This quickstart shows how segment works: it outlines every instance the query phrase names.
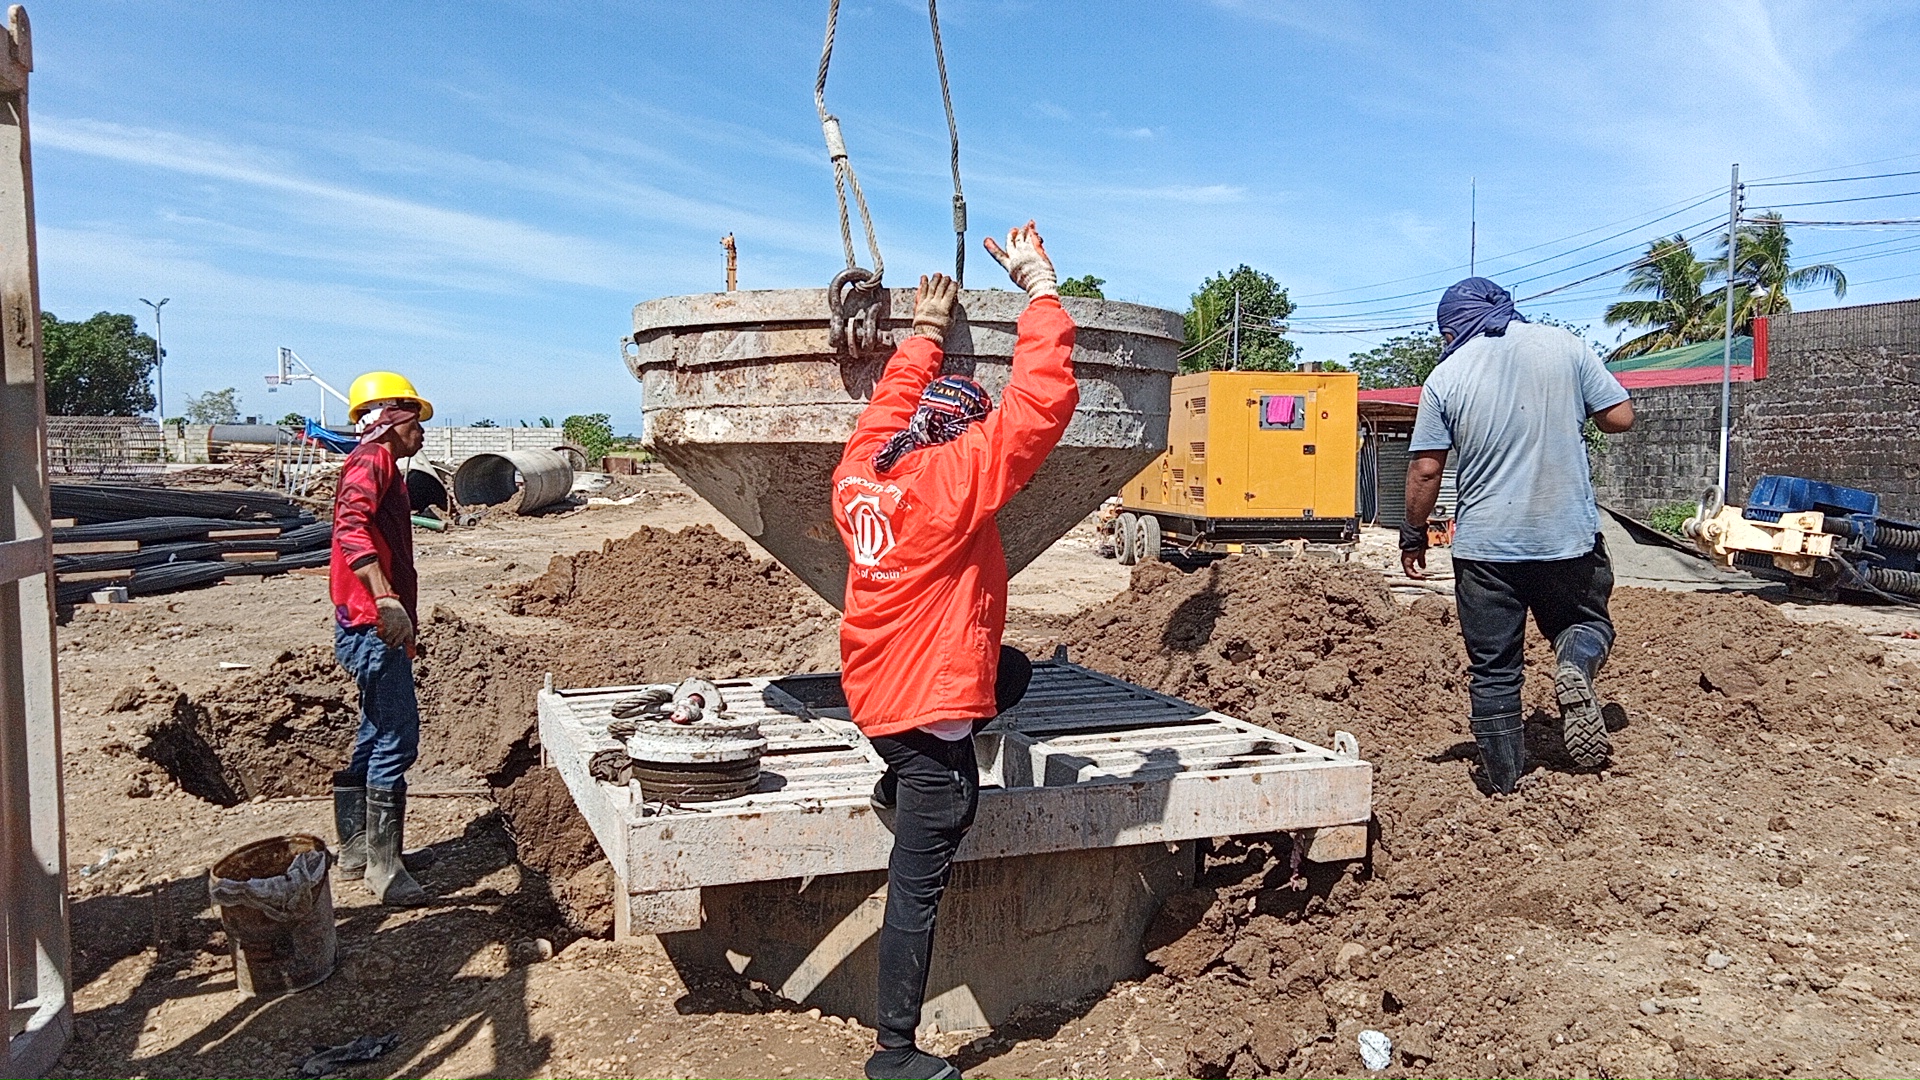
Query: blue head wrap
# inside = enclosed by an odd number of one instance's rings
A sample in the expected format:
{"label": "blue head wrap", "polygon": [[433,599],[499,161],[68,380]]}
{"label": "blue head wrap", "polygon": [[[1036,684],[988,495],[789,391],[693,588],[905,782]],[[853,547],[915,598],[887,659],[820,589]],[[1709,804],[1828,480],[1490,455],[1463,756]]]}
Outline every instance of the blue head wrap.
{"label": "blue head wrap", "polygon": [[1443,349],[1442,360],[1478,335],[1502,336],[1511,321],[1527,322],[1525,318],[1517,312],[1510,294],[1491,280],[1480,277],[1471,277],[1455,284],[1444,293],[1438,304],[1437,321],[1441,333],[1452,335],[1452,340]]}

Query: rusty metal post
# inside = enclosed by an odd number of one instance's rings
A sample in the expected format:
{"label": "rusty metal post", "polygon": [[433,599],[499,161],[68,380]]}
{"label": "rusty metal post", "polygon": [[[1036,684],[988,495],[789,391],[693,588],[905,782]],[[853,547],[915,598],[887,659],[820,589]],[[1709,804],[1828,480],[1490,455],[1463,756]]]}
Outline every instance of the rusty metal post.
{"label": "rusty metal post", "polygon": [[8,1077],[41,1076],[64,1049],[72,1024],[66,896],[62,776],[46,460],[46,416],[28,120],[28,75],[32,68],[31,34],[24,7],[10,7],[5,39],[0,45],[0,371],[0,475],[8,495],[0,512],[0,918],[4,918],[3,976],[12,1023],[1,1068]]}

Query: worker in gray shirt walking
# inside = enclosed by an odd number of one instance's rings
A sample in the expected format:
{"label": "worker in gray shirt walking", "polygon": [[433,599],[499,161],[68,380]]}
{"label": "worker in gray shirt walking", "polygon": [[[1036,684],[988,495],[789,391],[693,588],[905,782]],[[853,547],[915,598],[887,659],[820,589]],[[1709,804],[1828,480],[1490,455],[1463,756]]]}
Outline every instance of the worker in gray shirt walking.
{"label": "worker in gray shirt walking", "polygon": [[1602,538],[1581,427],[1588,417],[1605,433],[1625,432],[1635,418],[1629,395],[1589,346],[1565,329],[1530,324],[1515,309],[1510,294],[1490,280],[1473,276],[1450,287],[1439,302],[1437,320],[1445,349],[1423,388],[1410,449],[1406,512],[1400,542],[1404,570],[1410,578],[1425,578],[1428,526],[1449,454],[1457,455],[1458,502],[1453,557],[1458,615],[1469,659],[1470,724],[1492,792],[1511,793],[1528,766],[1521,710],[1527,613],[1556,650],[1556,689],[1565,747],[1578,766],[1604,765],[1612,751],[1593,683],[1615,638],[1607,606],[1614,580]]}

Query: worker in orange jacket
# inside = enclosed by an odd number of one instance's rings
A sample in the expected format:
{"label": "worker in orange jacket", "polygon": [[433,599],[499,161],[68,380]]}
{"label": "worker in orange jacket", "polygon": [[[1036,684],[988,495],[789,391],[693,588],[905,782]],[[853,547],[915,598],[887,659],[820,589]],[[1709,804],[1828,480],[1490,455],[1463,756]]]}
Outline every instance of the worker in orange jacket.
{"label": "worker in orange jacket", "polygon": [[877,809],[894,811],[895,842],[889,865],[889,894],[879,941],[878,1049],[865,1066],[868,1078],[957,1077],[953,1065],[914,1046],[926,985],[937,909],[956,850],[972,823],[978,801],[978,769],[971,735],[1023,693],[1030,668],[1023,654],[1002,647],[1009,576],[994,515],[1028,482],[1067,429],[1079,397],[1071,362],[1076,327],[1059,302],[1056,274],[1035,226],[1011,230],[1004,249],[988,237],[984,245],[1031,299],[1019,320],[1012,375],[998,408],[980,385],[960,375],[941,376],[942,346],[960,289],[940,274],[921,278],[912,334],[899,345],[844,451],[832,482],[835,520],[850,557],[842,627],[842,681],[852,715],[888,766],[872,797]]}

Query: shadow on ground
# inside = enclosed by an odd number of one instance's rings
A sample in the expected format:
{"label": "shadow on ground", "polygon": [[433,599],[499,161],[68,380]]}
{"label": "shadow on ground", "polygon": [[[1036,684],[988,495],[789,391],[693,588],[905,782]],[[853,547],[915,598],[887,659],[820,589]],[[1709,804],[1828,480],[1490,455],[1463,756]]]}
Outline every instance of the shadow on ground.
{"label": "shadow on ground", "polygon": [[[359,883],[334,881],[340,962],[332,977],[308,991],[276,998],[238,998],[226,935],[209,904],[204,877],[175,878],[129,893],[86,899],[73,904],[74,979],[81,996],[74,1041],[54,1075],[235,1076],[297,1075],[300,1062],[317,1046],[344,1044],[361,1035],[401,1034],[398,1044],[377,1062],[350,1068],[343,1075],[431,1076],[459,1055],[469,1075],[526,1076],[542,1068],[551,1056],[547,1040],[530,1037],[526,969],[509,962],[517,944],[537,934],[551,938],[560,924],[543,880],[519,868],[496,813],[469,823],[463,835],[436,845],[441,859],[420,877],[439,897],[427,907],[402,911],[375,906]],[[87,1007],[88,996],[114,1003]]]}

